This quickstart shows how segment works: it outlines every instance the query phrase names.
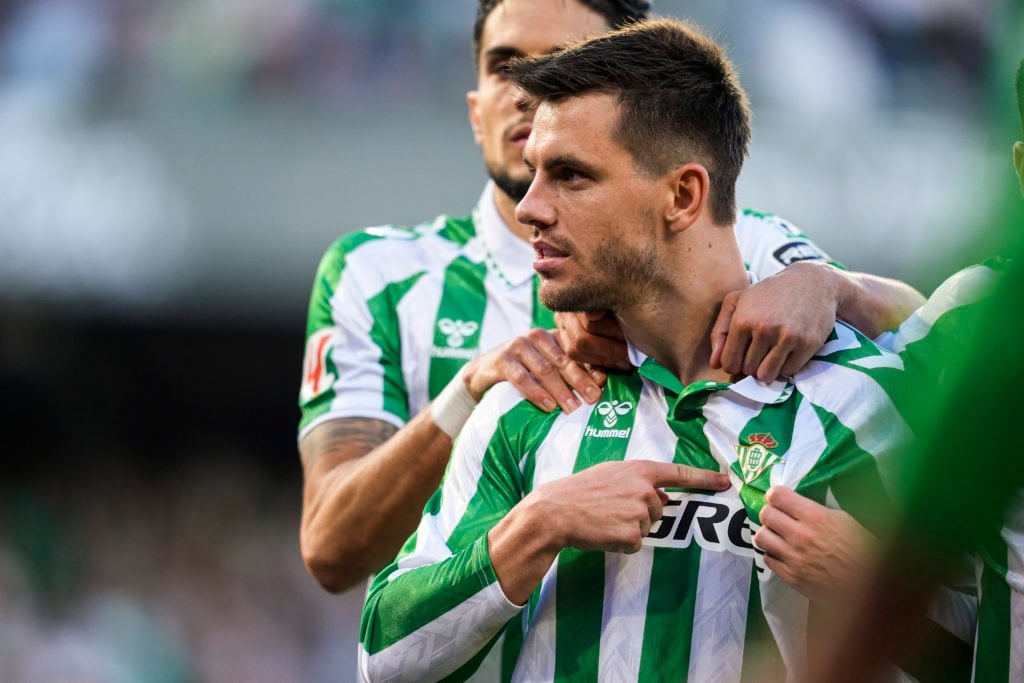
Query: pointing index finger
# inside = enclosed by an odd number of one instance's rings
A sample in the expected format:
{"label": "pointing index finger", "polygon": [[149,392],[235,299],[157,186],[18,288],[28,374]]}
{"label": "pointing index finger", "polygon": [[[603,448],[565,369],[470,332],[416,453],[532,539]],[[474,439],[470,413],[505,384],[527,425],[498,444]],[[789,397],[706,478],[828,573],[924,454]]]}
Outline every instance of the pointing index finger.
{"label": "pointing index finger", "polygon": [[718,491],[727,490],[731,485],[728,475],[724,473],[710,470],[701,469],[677,463],[653,463],[655,466],[652,484],[657,487],[668,487],[691,488]]}

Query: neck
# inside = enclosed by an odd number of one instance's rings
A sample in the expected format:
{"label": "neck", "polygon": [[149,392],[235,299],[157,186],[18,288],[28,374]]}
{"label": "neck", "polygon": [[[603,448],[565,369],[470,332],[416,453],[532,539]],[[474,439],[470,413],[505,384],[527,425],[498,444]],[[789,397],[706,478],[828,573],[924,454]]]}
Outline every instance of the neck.
{"label": "neck", "polygon": [[704,229],[692,228],[679,236],[669,250],[672,258],[667,262],[672,279],[656,285],[640,303],[615,311],[624,333],[633,345],[677,376],[684,385],[703,380],[727,381],[731,379],[728,373],[710,368],[711,343],[710,334],[725,294],[748,286],[749,280],[731,227],[709,225]]}
{"label": "neck", "polygon": [[517,202],[495,185],[494,190],[494,201],[498,212],[504,222],[511,232],[524,241],[528,242],[532,231],[532,227],[528,225],[521,223],[515,218],[515,213]]}

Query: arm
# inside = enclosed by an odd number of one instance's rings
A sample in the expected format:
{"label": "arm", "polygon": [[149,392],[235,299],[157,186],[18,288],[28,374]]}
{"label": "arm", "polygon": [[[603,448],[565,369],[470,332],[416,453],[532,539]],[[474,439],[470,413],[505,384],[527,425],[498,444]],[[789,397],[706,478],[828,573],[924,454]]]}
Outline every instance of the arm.
{"label": "arm", "polygon": [[[892,371],[905,367],[894,354],[878,347],[851,328],[841,324],[836,326],[836,335],[810,369],[794,376],[795,386],[819,419],[826,448],[816,459],[809,459],[801,466],[804,453],[794,448],[785,456],[789,463],[772,481],[785,486],[773,486],[766,495],[759,519],[766,525],[755,534],[755,541],[766,553],[766,564],[785,581],[816,602],[828,604],[831,608],[817,611],[813,651],[821,654],[840,633],[842,619],[856,609],[867,574],[878,558],[878,543],[861,525],[887,538],[899,510],[890,495],[904,483],[897,463],[906,456],[905,447],[912,435],[886,390]],[[970,661],[970,647],[960,638],[971,630],[960,625],[971,620],[971,602],[946,590],[934,602],[934,619],[923,620],[914,627],[920,639],[914,649],[898,655],[893,662],[916,679],[933,680],[928,671],[961,672]],[[823,500],[828,495],[852,515],[829,509],[802,496]],[[857,357],[862,353],[872,351],[879,355]]]}
{"label": "arm", "polygon": [[924,296],[914,288],[899,280],[863,273],[845,271],[829,266],[840,283],[837,316],[869,337],[874,338],[885,332],[896,328],[926,301]]}
{"label": "arm", "polygon": [[804,366],[825,341],[837,318],[843,319],[871,338],[895,327],[924,302],[923,297],[910,286],[898,281],[861,273],[851,273],[822,262],[800,261],[757,283],[726,296],[711,334],[712,348],[711,367],[724,369],[734,375],[752,375],[763,381],[772,381],[781,375],[791,376]]}
{"label": "arm", "polygon": [[493,384],[507,379],[535,405],[549,412],[557,404],[568,413],[580,405],[572,390],[594,401],[601,391],[590,374],[565,356],[553,335],[543,330],[535,330],[469,362],[442,395],[461,395],[455,403],[446,404],[444,416],[437,414],[440,398],[400,429],[378,419],[342,418],[323,422],[306,435],[300,446],[305,478],[300,540],[304,561],[311,574],[328,590],[341,592],[387,564],[414,529],[428,497],[437,489],[451,453],[452,440],[477,401]]}
{"label": "arm", "polygon": [[304,562],[310,572],[324,588],[333,592],[349,588],[384,565],[394,554],[415,526],[423,505],[437,487],[447,462],[452,442],[450,437],[439,429],[426,409],[400,430],[383,421],[363,418],[347,418],[331,420],[316,427],[301,441],[300,450],[305,476],[300,542]]}
{"label": "arm", "polygon": [[678,464],[640,460],[601,463],[576,474],[544,484],[525,498],[494,526],[488,535],[490,557],[503,592],[514,604],[524,604],[548,570],[562,548],[632,553],[640,551],[642,540],[654,523],[661,519],[667,498],[661,488],[678,487],[720,491],[730,487],[728,475]]}
{"label": "arm", "polygon": [[[388,567],[376,575],[363,610],[360,635],[360,664],[365,680],[376,680],[382,671],[400,672],[409,681],[434,680],[475,668],[474,657],[485,654],[492,639],[520,609],[502,596],[487,555],[485,532],[522,498],[523,484],[507,435],[499,429],[499,421],[506,412],[516,411],[521,399],[505,389],[490,393],[462,431],[442,487],[422,517],[413,542],[408,543]],[[451,644],[440,653],[432,650],[445,642]],[[446,639],[439,644],[433,637],[442,631]]]}
{"label": "arm", "polygon": [[680,486],[720,490],[729,487],[728,475],[667,463],[636,461],[603,463],[577,474],[543,484],[524,498],[516,500],[523,490],[518,465],[521,455],[499,427],[495,437],[481,441],[488,415],[473,418],[459,442],[435,512],[424,516],[414,545],[375,581],[363,613],[361,661],[369,678],[383,671],[399,671],[410,680],[434,680],[457,672],[469,673],[508,619],[515,615],[549,569],[560,549],[567,546],[614,552],[635,552],[652,524],[660,518],[664,498],[658,486]]}
{"label": "arm", "polygon": [[[871,337],[895,328],[924,302],[922,295],[906,283],[864,273],[852,273],[819,261],[800,261],[743,290],[727,294],[712,332],[712,367],[725,369],[735,375],[755,375],[763,381],[771,381],[781,375],[790,376],[802,367],[821,346],[838,318],[844,320]],[[567,354],[576,361],[604,368],[629,369],[624,339],[617,322],[610,314],[558,313],[556,319]]]}
{"label": "arm", "polygon": [[824,342],[837,318],[847,321],[872,338],[898,325],[923,302],[923,297],[912,288],[898,281],[844,270],[795,226],[778,216],[743,210],[735,226],[737,238],[744,261],[761,282],[726,297],[712,332],[712,367],[720,367],[735,375],[753,375],[764,381],[771,381],[781,375],[791,376],[805,364]]}

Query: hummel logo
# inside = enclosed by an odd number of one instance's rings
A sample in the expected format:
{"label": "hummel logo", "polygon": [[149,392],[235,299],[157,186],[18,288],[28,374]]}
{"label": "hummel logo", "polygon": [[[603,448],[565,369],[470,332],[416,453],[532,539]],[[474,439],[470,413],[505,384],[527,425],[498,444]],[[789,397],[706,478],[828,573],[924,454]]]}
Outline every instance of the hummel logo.
{"label": "hummel logo", "polygon": [[604,426],[609,428],[614,427],[618,420],[619,416],[625,415],[633,408],[633,404],[629,402],[624,402],[620,403],[617,399],[610,402],[603,402],[597,405],[597,410],[599,414],[605,416],[604,421]]}
{"label": "hummel logo", "polygon": [[450,347],[460,347],[465,343],[465,339],[475,333],[479,327],[478,323],[474,321],[453,320],[448,318],[443,318],[438,321],[438,327],[441,332],[447,336],[446,341]]}

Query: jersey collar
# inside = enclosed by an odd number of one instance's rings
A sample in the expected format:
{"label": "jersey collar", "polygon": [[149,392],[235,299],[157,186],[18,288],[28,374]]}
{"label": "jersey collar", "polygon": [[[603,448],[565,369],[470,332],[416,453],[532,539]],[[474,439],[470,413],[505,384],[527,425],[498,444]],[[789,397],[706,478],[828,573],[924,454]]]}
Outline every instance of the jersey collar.
{"label": "jersey collar", "polygon": [[792,383],[787,380],[777,380],[765,384],[755,377],[749,376],[732,383],[717,382],[712,380],[702,380],[686,386],[671,372],[653,358],[648,356],[627,341],[627,346],[630,362],[637,368],[640,375],[662,387],[666,390],[681,397],[703,391],[725,391],[764,405],[784,402],[792,392]]}
{"label": "jersey collar", "polygon": [[[732,383],[725,383],[709,380],[699,381],[686,386],[672,373],[654,359],[645,354],[627,340],[627,349],[630,361],[642,376],[664,388],[668,391],[681,397],[702,391],[725,391],[762,404],[770,404],[783,402],[789,397],[793,389],[792,381],[778,380],[768,383],[761,382],[755,377],[749,376]],[[757,282],[757,277],[748,270],[748,276],[752,284]]]}
{"label": "jersey collar", "polygon": [[494,198],[495,187],[493,181],[488,181],[473,214],[477,234],[482,244],[488,269],[510,287],[519,286],[533,279],[535,272],[532,266],[534,255],[532,247],[518,237],[506,224],[497,211]]}

